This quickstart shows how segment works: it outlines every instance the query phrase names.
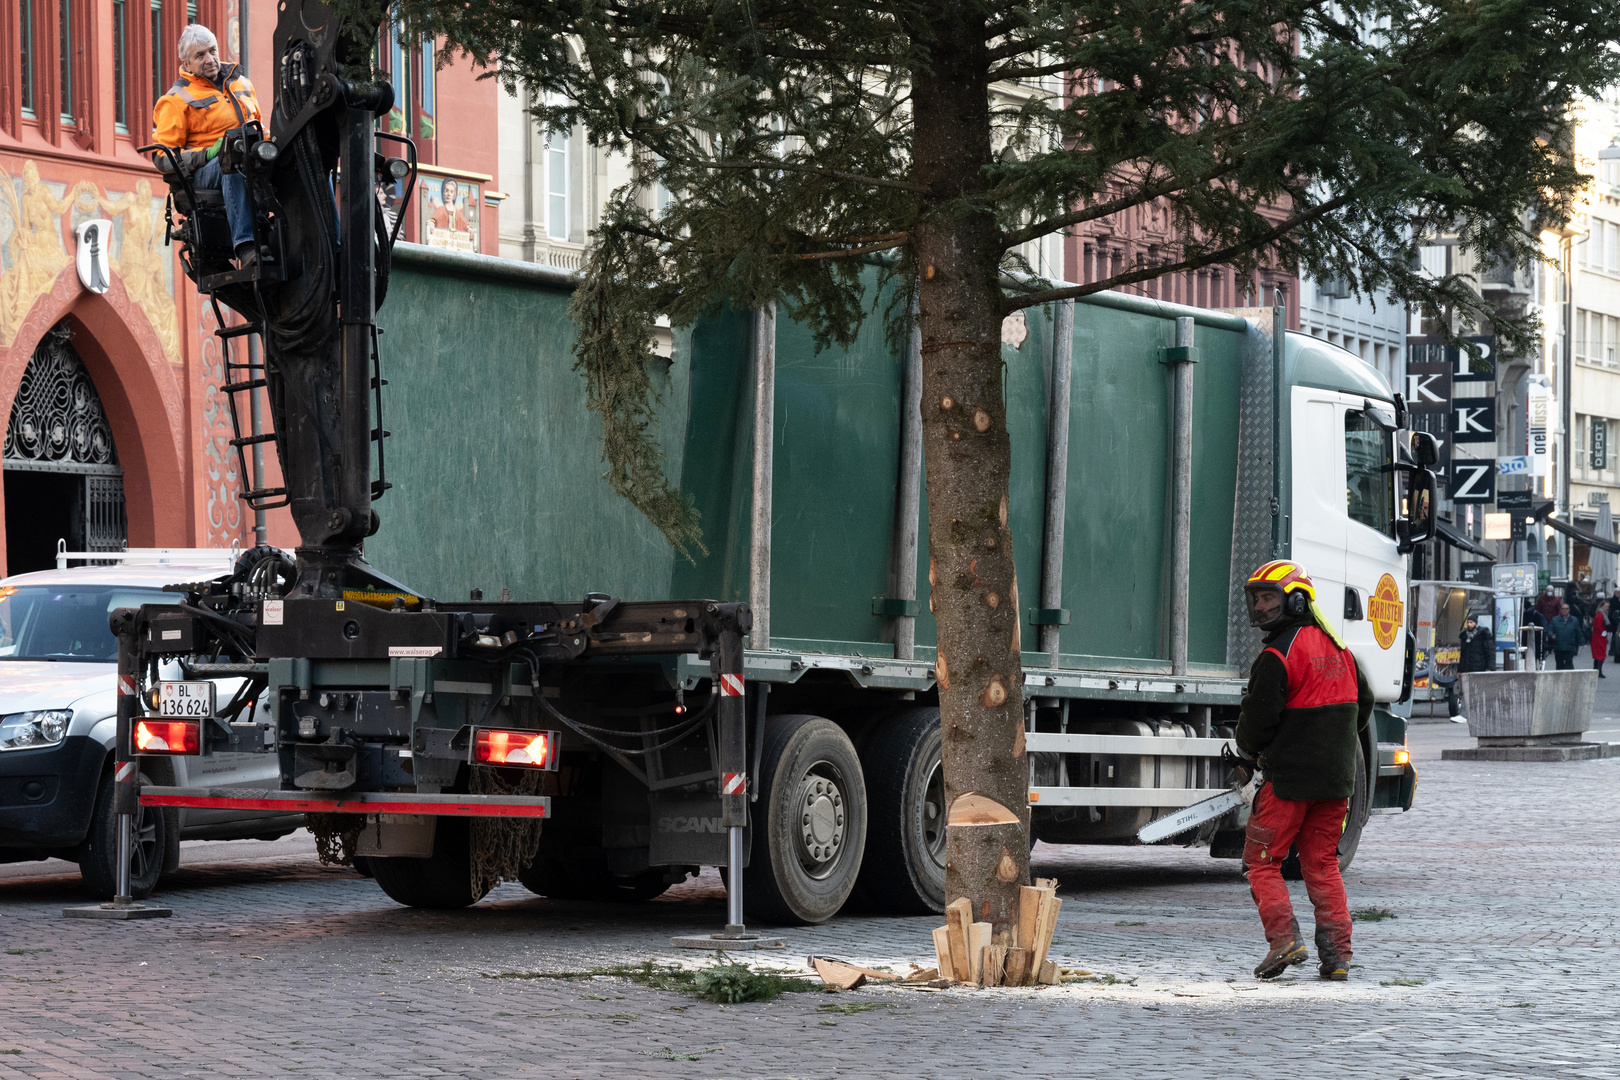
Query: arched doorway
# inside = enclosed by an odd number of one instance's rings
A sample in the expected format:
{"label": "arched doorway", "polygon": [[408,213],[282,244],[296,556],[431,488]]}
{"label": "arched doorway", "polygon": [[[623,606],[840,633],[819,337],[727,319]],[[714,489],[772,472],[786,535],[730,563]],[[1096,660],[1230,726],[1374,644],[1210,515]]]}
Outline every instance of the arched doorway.
{"label": "arched doorway", "polygon": [[76,551],[115,551],[124,549],[127,537],[122,476],[106,413],[86,367],[73,347],[69,327],[60,322],[44,335],[29,362],[12,407],[3,449],[7,568],[11,574],[54,568],[58,541]]}

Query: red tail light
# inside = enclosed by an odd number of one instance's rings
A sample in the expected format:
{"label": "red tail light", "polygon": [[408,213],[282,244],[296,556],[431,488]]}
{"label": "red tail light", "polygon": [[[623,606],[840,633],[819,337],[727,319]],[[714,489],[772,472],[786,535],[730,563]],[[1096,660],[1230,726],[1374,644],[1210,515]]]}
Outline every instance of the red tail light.
{"label": "red tail light", "polygon": [[559,733],[554,731],[519,731],[488,729],[479,729],[474,736],[472,760],[476,764],[532,767],[552,770],[556,769],[559,750]]}
{"label": "red tail light", "polygon": [[133,739],[136,753],[150,755],[199,755],[201,751],[200,721],[194,720],[176,720],[139,718],[134,726]]}

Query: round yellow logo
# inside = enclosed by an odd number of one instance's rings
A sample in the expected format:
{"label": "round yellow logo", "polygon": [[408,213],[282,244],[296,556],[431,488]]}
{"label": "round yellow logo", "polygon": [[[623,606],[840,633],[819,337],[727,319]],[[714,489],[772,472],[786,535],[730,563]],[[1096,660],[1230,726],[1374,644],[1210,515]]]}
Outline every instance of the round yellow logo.
{"label": "round yellow logo", "polygon": [[1368,602],[1368,616],[1373,628],[1375,640],[1382,649],[1389,649],[1397,639],[1403,625],[1404,609],[1398,586],[1392,576],[1386,573],[1382,576]]}

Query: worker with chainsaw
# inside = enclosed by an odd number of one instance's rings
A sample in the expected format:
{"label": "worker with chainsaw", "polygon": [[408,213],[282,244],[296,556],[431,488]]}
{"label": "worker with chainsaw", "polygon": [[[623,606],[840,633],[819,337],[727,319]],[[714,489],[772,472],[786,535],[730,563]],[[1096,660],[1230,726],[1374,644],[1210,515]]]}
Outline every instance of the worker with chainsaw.
{"label": "worker with chainsaw", "polygon": [[1243,858],[1270,949],[1253,974],[1268,980],[1309,959],[1280,866],[1297,845],[1299,862],[1315,914],[1315,938],[1321,978],[1345,981],[1352,957],[1350,913],[1337,855],[1355,781],[1357,744],[1370,719],[1374,698],[1364,674],[1317,604],[1314,587],[1304,568],[1290,561],[1272,561],[1258,568],[1244,586],[1251,624],[1265,631],[1263,650],[1253,664],[1236,731],[1237,749],[1258,767],[1263,782],[1253,798]]}
{"label": "worker with chainsaw", "polygon": [[[252,84],[237,64],[221,64],[217,39],[207,27],[194,23],[187,25],[178,40],[179,77],[169,91],[157,100],[153,111],[154,141],[179,151],[180,167],[198,191],[221,191],[235,255],[244,269],[257,261],[258,250],[254,242],[252,211],[245,178],[238,172],[225,172],[218,156],[228,133],[260,120],[260,112]],[[161,171],[169,171],[168,156],[160,152],[156,158]]]}

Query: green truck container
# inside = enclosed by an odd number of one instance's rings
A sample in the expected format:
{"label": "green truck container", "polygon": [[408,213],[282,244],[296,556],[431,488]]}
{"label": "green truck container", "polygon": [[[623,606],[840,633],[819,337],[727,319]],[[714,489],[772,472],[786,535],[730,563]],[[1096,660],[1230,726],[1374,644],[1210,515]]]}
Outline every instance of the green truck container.
{"label": "green truck container", "polygon": [[[768,920],[827,919],[858,890],[866,903],[903,911],[941,910],[944,898],[944,810],[926,573],[928,521],[918,448],[916,352],[893,348],[875,319],[850,348],[817,351],[805,327],[724,311],[667,341],[656,430],[668,471],[701,511],[705,551],[679,558],[648,521],[609,488],[598,453],[600,430],[573,365],[568,276],[551,268],[399,245],[383,326],[389,493],[367,559],[425,596],[578,597],[597,593],[641,601],[695,596],[752,604],[756,623],[746,656],[754,782],[745,882],[750,909]],[[1004,327],[1005,386],[1014,462],[1009,509],[1024,612],[1023,660],[1034,835],[1052,843],[1135,843],[1143,826],[1230,790],[1221,762],[1259,637],[1247,624],[1240,585],[1254,566],[1276,556],[1302,561],[1368,674],[1380,704],[1366,743],[1340,859],[1352,858],[1370,812],[1409,809],[1416,777],[1404,751],[1410,656],[1403,611],[1419,469],[1406,450],[1399,396],[1358,357],[1308,337],[1277,334],[1272,310],[1223,313],[1107,293],[1014,315]],[[714,755],[667,752],[622,760],[564,732],[561,772],[535,861],[521,880],[547,896],[653,896],[700,866],[727,864]],[[1173,838],[1236,858],[1247,809],[1240,806]],[[672,694],[708,695],[711,669],[694,655],[671,657],[660,669]],[[756,416],[769,416],[768,438],[756,439]],[[468,709],[493,707],[470,688]]]}

